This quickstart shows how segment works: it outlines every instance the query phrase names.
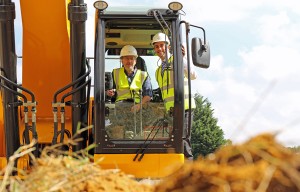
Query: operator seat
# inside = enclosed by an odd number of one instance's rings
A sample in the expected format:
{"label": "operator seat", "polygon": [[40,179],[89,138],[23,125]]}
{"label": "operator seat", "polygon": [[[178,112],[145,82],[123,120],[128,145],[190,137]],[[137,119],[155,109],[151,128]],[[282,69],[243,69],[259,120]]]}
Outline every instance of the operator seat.
{"label": "operator seat", "polygon": [[147,67],[145,61],[142,57],[138,56],[137,58],[136,65],[137,69],[141,69],[139,70],[143,71],[147,72]]}

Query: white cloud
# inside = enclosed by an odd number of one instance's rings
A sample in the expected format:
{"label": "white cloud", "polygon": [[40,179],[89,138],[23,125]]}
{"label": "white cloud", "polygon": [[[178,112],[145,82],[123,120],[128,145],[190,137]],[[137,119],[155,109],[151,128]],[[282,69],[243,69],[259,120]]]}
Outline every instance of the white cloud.
{"label": "white cloud", "polygon": [[188,2],[184,2],[184,10],[188,13],[187,18],[192,21],[191,22],[195,23],[199,23],[201,21],[210,22],[214,21],[223,22],[233,22],[241,20],[246,17],[247,17],[250,11],[255,7],[256,7],[263,3],[260,1],[243,1],[243,3],[237,0],[221,1],[216,0],[199,2],[200,1],[193,0]]}
{"label": "white cloud", "polygon": [[[244,44],[238,44],[237,39],[232,39],[238,46],[234,48],[226,44],[226,47],[219,42],[215,42],[215,45],[224,46],[224,53],[219,53],[221,55],[212,55],[211,66],[209,69],[200,72],[200,77],[194,85],[202,85],[199,91],[203,96],[208,98],[211,102],[215,112],[215,117],[218,118],[220,127],[224,130],[225,136],[235,142],[242,141],[261,132],[274,132],[279,131],[278,137],[284,144],[291,145],[300,145],[299,141],[294,135],[299,135],[300,131],[297,127],[300,121],[300,104],[299,100],[300,92],[298,87],[300,79],[298,74],[300,73],[300,48],[299,41],[300,19],[298,2],[294,1],[285,2],[281,1],[267,1],[246,3],[240,6],[234,18],[224,13],[231,12],[236,8],[231,4],[235,1],[223,2],[229,5],[219,6],[223,8],[219,17],[216,15],[212,4],[217,2],[211,2],[207,4],[203,3],[196,6],[190,5],[190,18],[196,22],[212,22],[216,25],[222,24],[222,26],[228,25],[232,28],[224,28],[229,34],[244,35],[249,41]],[[223,31],[211,31],[210,37],[217,37],[217,40],[222,39],[222,35]],[[245,29],[242,34],[236,34],[236,28],[234,25],[238,26],[243,25]],[[226,55],[228,49],[236,52],[230,56]],[[209,13],[215,14],[209,19]],[[214,47],[212,45],[211,50],[213,54]],[[199,11],[200,7],[203,12]]]}
{"label": "white cloud", "polygon": [[266,43],[273,45],[288,46],[300,48],[300,47],[299,43],[295,43],[295,39],[296,40],[300,41],[300,36],[299,32],[300,28],[300,18],[295,19],[288,15],[286,11],[281,11],[277,14],[273,15],[264,15],[264,16],[260,18],[259,22],[260,26],[258,30],[258,34],[260,35],[263,42]]}
{"label": "white cloud", "polygon": [[296,71],[300,71],[300,66],[297,61],[300,61],[300,56],[299,51],[289,47],[280,46],[280,45],[273,46],[266,44],[253,47],[252,51],[246,52],[240,52],[239,54],[246,66],[249,71],[250,69],[253,73],[258,74],[263,78],[267,80],[278,79],[288,76],[292,74],[296,73]]}

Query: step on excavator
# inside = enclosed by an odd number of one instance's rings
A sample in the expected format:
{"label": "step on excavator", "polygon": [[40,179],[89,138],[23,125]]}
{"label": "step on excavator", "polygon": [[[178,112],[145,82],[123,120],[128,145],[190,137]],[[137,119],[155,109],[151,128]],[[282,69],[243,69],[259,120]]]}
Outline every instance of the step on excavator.
{"label": "step on excavator", "polygon": [[[20,10],[16,10],[15,2],[9,0],[0,0],[0,65],[1,69],[0,78],[1,82],[0,109],[0,168],[4,169],[10,157],[22,146],[28,145],[35,139],[33,155],[38,158],[44,147],[60,144],[64,145],[66,139],[79,139],[76,145],[68,145],[60,149],[75,152],[96,144],[89,152],[95,162],[105,169],[119,169],[138,178],[159,178],[164,177],[172,173],[174,167],[180,167],[185,161],[183,150],[183,131],[185,110],[184,105],[184,73],[182,45],[186,46],[187,65],[189,71],[192,65],[202,68],[208,68],[210,64],[210,49],[206,36],[204,28],[189,23],[180,18],[185,15],[182,4],[178,2],[172,2],[165,8],[138,7],[134,6],[122,7],[110,7],[106,1],[95,1],[93,5],[95,14],[95,29],[93,38],[86,35],[87,5],[83,0],[53,0],[49,1],[33,0],[20,0]],[[124,45],[131,45],[135,47],[140,58],[147,67],[147,72],[151,78],[153,93],[152,100],[139,111],[130,114],[128,110],[135,102],[116,102],[114,98],[107,96],[106,91],[112,88],[112,69],[121,67],[120,58],[120,51]],[[172,59],[171,64],[173,72],[171,78],[174,82],[174,105],[171,112],[167,113],[159,89],[155,80],[155,70],[160,62],[153,50],[152,39],[157,32],[162,32],[168,36]],[[22,55],[16,56],[15,30],[14,25],[16,14],[21,14],[22,24]],[[23,157],[18,159],[15,165],[17,169],[23,170],[31,169],[30,157]],[[86,41],[94,41],[94,56],[86,57]],[[16,75],[20,64],[22,69],[22,79]],[[191,82],[188,78],[189,92],[189,102],[191,99]],[[190,41],[191,31],[196,35]],[[189,130],[192,124],[189,118]]]}

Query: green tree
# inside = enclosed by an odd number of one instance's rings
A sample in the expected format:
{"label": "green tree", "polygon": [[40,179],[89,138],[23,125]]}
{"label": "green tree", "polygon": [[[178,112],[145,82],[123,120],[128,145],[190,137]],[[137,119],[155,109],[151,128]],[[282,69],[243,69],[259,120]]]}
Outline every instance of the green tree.
{"label": "green tree", "polygon": [[296,146],[292,147],[286,147],[295,153],[300,153],[300,146]]}
{"label": "green tree", "polygon": [[221,146],[227,143],[228,141],[224,139],[224,133],[222,129],[217,125],[217,119],[213,117],[213,111],[214,111],[211,107],[211,103],[206,99],[198,93],[194,96],[196,104],[196,108],[194,112],[194,116],[192,126],[191,138],[193,154],[195,159],[199,156],[205,156],[213,152]]}

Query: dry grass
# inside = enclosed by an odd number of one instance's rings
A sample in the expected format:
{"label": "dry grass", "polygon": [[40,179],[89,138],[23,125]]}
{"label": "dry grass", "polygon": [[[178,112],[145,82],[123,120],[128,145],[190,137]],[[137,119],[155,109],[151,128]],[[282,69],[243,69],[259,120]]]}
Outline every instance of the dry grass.
{"label": "dry grass", "polygon": [[[30,191],[35,192],[70,192],[68,191],[77,192],[82,192],[86,191],[91,192],[99,192],[103,191],[108,192],[129,192],[133,191],[148,192],[153,191],[153,186],[140,183],[131,176],[126,174],[121,171],[116,169],[112,170],[102,170],[97,163],[98,162],[92,163],[86,149],[77,153],[70,153],[59,149],[61,145],[57,145],[45,148],[42,152],[41,157],[36,159],[31,154],[33,164],[32,169],[28,172],[21,172],[23,180],[19,176],[11,177],[14,167],[14,161],[21,156],[30,154],[34,149],[34,142],[31,145],[23,147],[19,150],[11,157],[7,167],[6,167],[4,179],[1,184],[1,192],[7,191],[16,192]],[[68,143],[76,144],[76,141],[69,140]]]}
{"label": "dry grass", "polygon": [[123,173],[119,170],[103,170],[97,165],[93,163],[90,163],[89,159],[75,159],[69,156],[60,156],[55,158],[50,156],[37,159],[37,164],[32,171],[20,185],[18,190],[23,191],[70,191],[74,192],[79,191],[125,191],[153,191],[145,185],[140,184],[131,177]]}
{"label": "dry grass", "polygon": [[199,159],[192,163],[187,163],[178,171],[156,184],[148,185],[137,181],[132,177],[118,170],[103,170],[95,163],[91,163],[89,157],[82,155],[84,152],[68,154],[59,150],[56,146],[45,148],[40,158],[36,159],[33,158],[34,165],[32,170],[27,173],[23,173],[26,178],[22,180],[16,177],[9,177],[13,169],[14,161],[19,157],[25,154],[31,154],[33,143],[29,146],[25,146],[17,152],[10,158],[1,187],[1,191],[75,191],[99,191],[112,192],[116,191],[129,192],[193,192],[296,192],[300,191],[300,159],[299,154],[296,154],[276,142],[273,135],[267,134],[262,134],[251,139],[247,142],[241,145],[224,146],[220,150],[204,159]]}
{"label": "dry grass", "polygon": [[172,175],[156,186],[155,192],[162,192],[177,191],[200,192],[296,192],[300,191],[300,156],[294,153],[276,142],[273,135],[267,134],[262,134],[251,139],[242,145],[232,146],[227,146],[222,148],[214,154],[205,159],[199,159],[193,163],[187,164],[180,170]]}

